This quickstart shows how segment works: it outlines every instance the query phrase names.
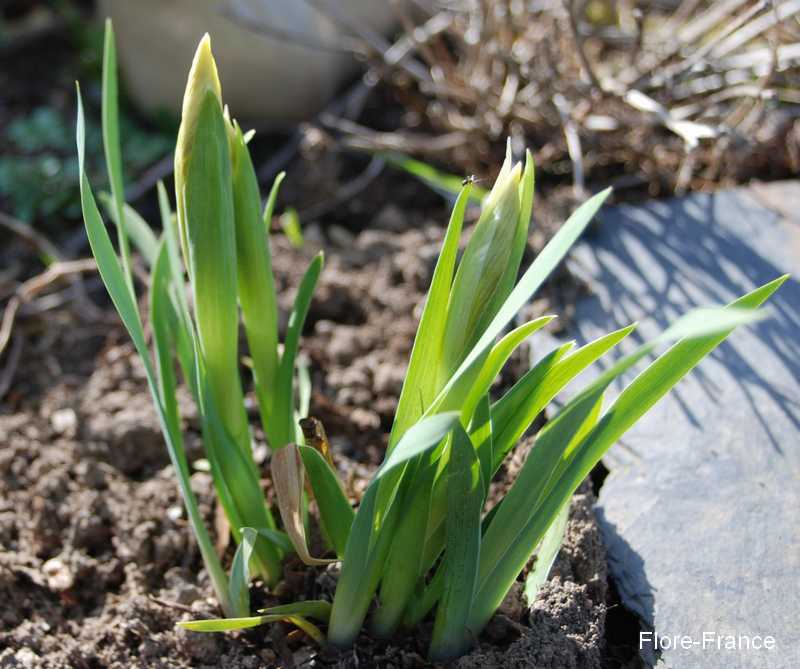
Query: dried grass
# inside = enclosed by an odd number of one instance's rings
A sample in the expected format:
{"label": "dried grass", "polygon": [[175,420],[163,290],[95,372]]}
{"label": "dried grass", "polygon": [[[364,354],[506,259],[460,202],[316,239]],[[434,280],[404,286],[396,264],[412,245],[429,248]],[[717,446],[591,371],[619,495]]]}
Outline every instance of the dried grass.
{"label": "dried grass", "polygon": [[307,0],[357,38],[369,60],[365,81],[382,84],[403,110],[400,127],[381,132],[331,114],[323,115],[323,125],[350,148],[400,150],[465,171],[487,176],[499,165],[507,135],[518,146],[533,146],[542,177],[562,180],[570,174],[578,197],[588,183],[645,188],[651,194],[704,188],[751,179],[783,176],[800,171],[800,0],[766,1],[757,0],[610,2],[599,0],[485,0],[393,2],[405,29],[392,45],[361,27],[323,0]]}

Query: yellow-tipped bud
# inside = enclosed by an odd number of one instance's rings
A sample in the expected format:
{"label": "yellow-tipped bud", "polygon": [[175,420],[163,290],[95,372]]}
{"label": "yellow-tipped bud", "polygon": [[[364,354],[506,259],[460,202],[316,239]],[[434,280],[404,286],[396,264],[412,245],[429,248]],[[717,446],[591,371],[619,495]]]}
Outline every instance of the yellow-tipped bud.
{"label": "yellow-tipped bud", "polygon": [[481,216],[468,243],[454,279],[449,300],[440,377],[444,382],[459,366],[499,308],[513,285],[527,231],[527,220],[521,221],[522,165],[514,164],[509,154],[501,169],[496,182],[484,201]]}
{"label": "yellow-tipped bud", "polygon": [[182,105],[182,115],[176,150],[175,166],[177,178],[183,167],[190,151],[202,104],[208,91],[212,92],[222,106],[221,88],[215,60],[212,53],[210,36],[206,33],[201,40],[195,53],[188,77]]}
{"label": "yellow-tipped bud", "polygon": [[220,93],[221,89],[208,35],[204,35],[198,46],[188,78],[175,156],[175,184],[179,231],[185,261],[192,287],[197,332],[206,372],[224,427],[247,454],[250,448],[247,418],[240,403],[242,393],[238,370],[238,328],[236,247],[228,123],[224,119]]}
{"label": "yellow-tipped bud", "polygon": [[197,131],[197,126],[202,106],[208,92],[212,93],[221,106],[221,88],[215,60],[212,53],[210,36],[206,33],[201,40],[195,53],[188,77],[182,105],[182,116],[176,146],[174,165],[174,175],[179,225],[181,226],[181,239],[186,252],[184,223],[183,198],[186,179],[186,172]]}

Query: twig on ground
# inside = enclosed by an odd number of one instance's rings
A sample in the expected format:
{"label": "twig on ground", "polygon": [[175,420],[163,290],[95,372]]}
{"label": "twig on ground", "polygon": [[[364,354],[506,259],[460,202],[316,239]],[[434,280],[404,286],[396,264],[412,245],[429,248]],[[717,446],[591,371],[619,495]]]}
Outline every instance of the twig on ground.
{"label": "twig on ground", "polygon": [[[36,230],[33,226],[18,219],[4,212],[0,212],[0,225],[18,236],[38,250],[46,264],[57,262],[63,262],[65,258],[60,249],[42,233]],[[74,275],[71,282],[77,293],[77,298],[93,316],[97,316],[96,309],[89,299],[80,276]],[[5,341],[0,348],[0,354],[7,343]]]}
{"label": "twig on ground", "polygon": [[578,58],[584,75],[593,88],[598,92],[604,92],[604,88],[596,74],[585,51],[585,43],[578,26],[578,22],[575,11],[575,0],[563,0],[569,18],[568,23],[576,52]]}
{"label": "twig on ground", "polygon": [[63,258],[57,247],[45,236],[37,231],[30,225],[6,213],[0,211],[0,225],[17,235],[36,248],[36,249],[50,260],[54,261]]}
{"label": "twig on ground", "polygon": [[573,165],[573,192],[576,199],[582,199],[586,196],[583,162],[583,157],[580,138],[577,128],[571,117],[569,106],[565,98],[561,94],[556,94],[553,98],[553,103],[560,114],[569,154],[571,160]]}
{"label": "twig on ground", "polygon": [[453,132],[442,135],[427,135],[395,132],[389,133],[375,131],[351,121],[325,114],[321,119],[322,125],[346,133],[343,144],[347,146],[360,149],[407,151],[431,155],[444,152],[465,144],[468,140],[467,134],[463,132]]}
{"label": "twig on ground", "polygon": [[60,261],[52,264],[42,273],[29,279],[20,285],[6,305],[0,325],[0,356],[4,352],[9,342],[15,319],[20,308],[31,301],[40,293],[61,278],[86,272],[96,271],[97,266],[93,259],[83,259],[72,261]]}
{"label": "twig on ground", "polygon": [[352,180],[340,186],[334,198],[308,207],[297,212],[300,219],[311,219],[318,218],[335,209],[341,204],[353,198],[367,188],[381,172],[385,165],[385,161],[378,156],[374,156],[364,171]]}
{"label": "twig on ground", "polygon": [[197,613],[189,606],[173,601],[165,600],[155,596],[156,595],[148,594],[148,599],[154,603],[165,608],[168,608],[191,614],[196,617]]}
{"label": "twig on ground", "polygon": [[8,355],[6,364],[0,373],[0,400],[3,399],[10,388],[21,358],[21,354],[24,347],[24,336],[18,333],[12,340]]}
{"label": "twig on ground", "polygon": [[689,150],[685,155],[678,170],[676,179],[675,194],[679,196],[685,194],[686,191],[691,180],[696,162],[697,155],[695,151]]}
{"label": "twig on ground", "polygon": [[[363,40],[377,54],[383,57],[390,47],[390,43],[381,34],[377,33],[368,26],[357,20],[339,7],[337,3],[332,3],[327,0],[303,0],[308,4],[345,30],[351,31]],[[415,62],[403,61],[397,64],[410,75],[420,81],[430,81],[430,74]]]}

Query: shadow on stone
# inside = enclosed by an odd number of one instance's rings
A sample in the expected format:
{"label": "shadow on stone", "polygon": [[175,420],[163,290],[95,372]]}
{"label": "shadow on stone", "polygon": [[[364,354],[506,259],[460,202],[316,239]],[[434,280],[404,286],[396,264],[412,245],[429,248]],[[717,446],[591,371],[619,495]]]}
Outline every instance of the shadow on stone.
{"label": "shadow on stone", "polygon": [[[768,302],[768,319],[737,331],[642,419],[604,459],[610,472],[599,493],[599,510],[609,555],[609,569],[619,589],[620,600],[659,635],[684,635],[697,640],[707,633],[774,637],[774,651],[750,652],[746,658],[738,650],[662,647],[661,661],[667,666],[700,666],[711,669],[745,666],[755,669],[796,669],[796,590],[800,536],[796,513],[800,505],[800,449],[800,283],[790,278]],[[721,305],[787,272],[800,273],[800,182],[786,182],[715,194],[696,194],[682,199],[609,209],[587,240],[574,250],[571,267],[587,281],[592,295],[578,302],[571,336],[583,343],[633,321],[641,321],[634,336],[649,341],[689,308]],[[631,350],[637,342],[625,340],[619,353]]]}
{"label": "shadow on stone", "polygon": [[[782,275],[787,270],[769,258],[800,252],[800,225],[784,220],[738,191],[713,194],[697,194],[678,200],[652,203],[646,207],[620,206],[608,212],[592,232],[589,242],[580,249],[579,264],[591,256],[591,284],[609,298],[603,309],[578,309],[576,330],[579,340],[589,338],[582,333],[623,326],[644,316],[662,329],[691,307],[722,305],[748,290]],[[758,337],[782,366],[797,378],[800,372],[800,283],[791,278],[770,301],[770,319],[758,325]],[[729,377],[738,383],[776,451],[782,450],[755,398],[754,387],[764,391],[796,428],[800,430],[800,401],[780,391],[761,368],[746,361],[737,351],[737,344],[726,342],[712,354],[731,372]],[[700,366],[693,373],[711,400],[719,396],[717,384]],[[688,401],[680,401],[687,418],[695,425],[700,425]],[[676,388],[676,397],[681,400],[681,387]]]}

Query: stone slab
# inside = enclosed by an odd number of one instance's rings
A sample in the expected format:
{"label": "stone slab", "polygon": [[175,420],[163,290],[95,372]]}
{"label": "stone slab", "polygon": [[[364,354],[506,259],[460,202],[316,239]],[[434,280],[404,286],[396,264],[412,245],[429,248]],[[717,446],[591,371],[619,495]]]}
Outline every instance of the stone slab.
{"label": "stone slab", "polygon": [[[771,319],[737,331],[637,425],[608,454],[609,475],[601,491],[598,511],[623,601],[651,629],[664,636],[687,635],[700,643],[655,653],[647,646],[642,653],[648,664],[683,669],[800,668],[800,322],[800,182],[788,181],[635,206],[620,206],[606,210],[570,259],[571,267],[589,281],[593,295],[578,303],[573,336],[582,343],[637,319],[642,340],[649,338],[690,307],[719,305],[788,271],[794,275],[771,300]],[[713,641],[703,649],[703,634],[773,636],[773,650],[726,650]],[[622,351],[633,349],[634,341],[625,341]]]}

